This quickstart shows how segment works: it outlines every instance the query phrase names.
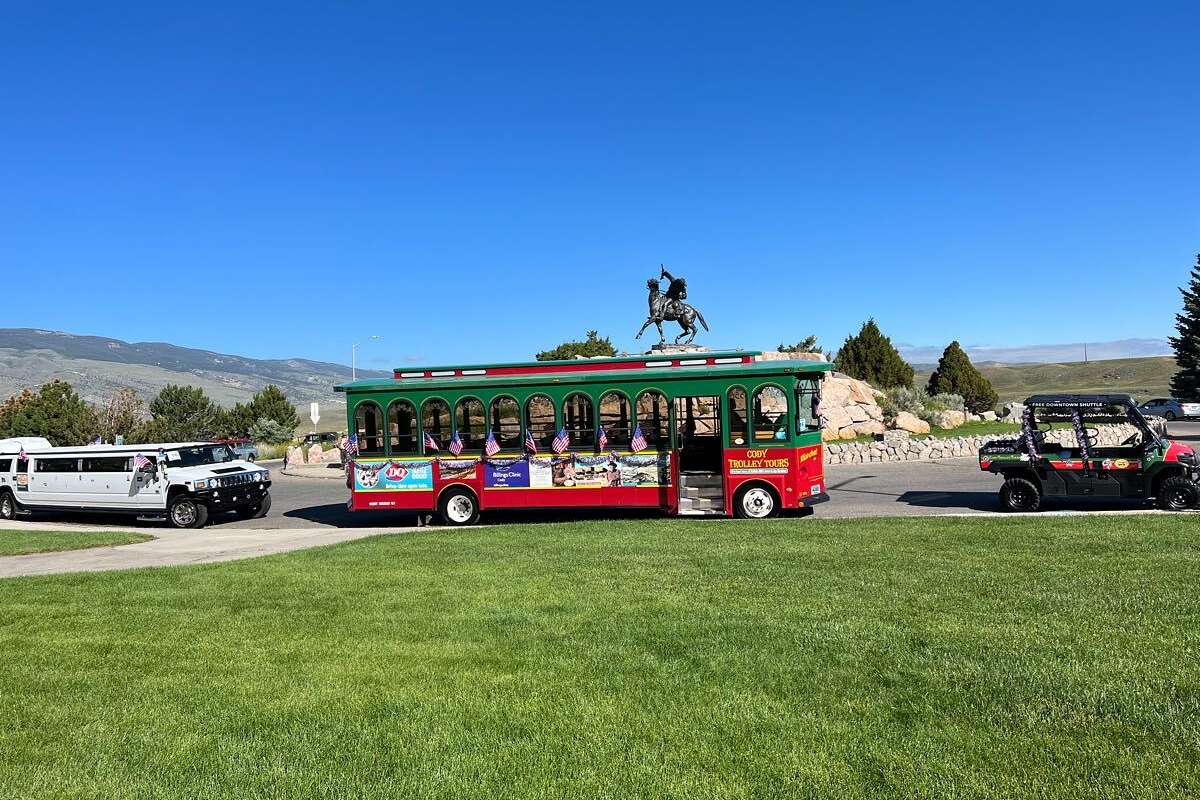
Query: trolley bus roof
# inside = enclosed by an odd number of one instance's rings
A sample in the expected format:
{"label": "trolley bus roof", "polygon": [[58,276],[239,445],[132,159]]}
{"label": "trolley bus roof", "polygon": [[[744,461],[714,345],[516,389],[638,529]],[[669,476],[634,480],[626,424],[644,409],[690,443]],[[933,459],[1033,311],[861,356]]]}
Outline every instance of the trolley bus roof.
{"label": "trolley bus roof", "polygon": [[549,380],[565,383],[592,381],[604,376],[612,378],[658,376],[684,377],[708,374],[775,374],[793,372],[825,372],[833,369],[829,362],[799,359],[791,360],[758,360],[761,354],[758,350],[708,353],[582,359],[486,365],[452,366],[396,369],[392,379],[369,378],[334,386],[337,392],[393,390],[403,388],[461,387],[494,385],[498,380],[508,383],[537,383]]}

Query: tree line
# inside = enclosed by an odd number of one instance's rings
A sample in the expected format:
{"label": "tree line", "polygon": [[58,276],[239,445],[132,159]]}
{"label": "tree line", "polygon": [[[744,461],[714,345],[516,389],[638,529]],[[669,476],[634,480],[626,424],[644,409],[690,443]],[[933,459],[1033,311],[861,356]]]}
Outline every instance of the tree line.
{"label": "tree line", "polygon": [[[865,322],[857,335],[847,337],[840,350],[830,358],[837,370],[851,377],[866,381],[877,389],[914,388],[915,373],[913,368],[903,360],[889,338],[884,336],[873,318]],[[956,394],[962,396],[967,409],[977,414],[995,407],[999,398],[989,382],[972,364],[958,342],[954,340],[945,350],[925,389],[929,395]],[[616,356],[616,351],[608,337],[601,338],[595,330],[587,332],[586,341],[568,341],[553,349],[536,353],[536,360],[572,359],[578,356]],[[778,351],[796,353],[822,353],[816,336],[810,336],[793,344],[780,343]]]}
{"label": "tree line", "polygon": [[101,404],[94,406],[83,400],[68,382],[57,379],[41,386],[37,393],[28,387],[0,404],[0,438],[24,436],[43,437],[56,446],[81,445],[99,439],[110,444],[119,436],[127,443],[202,441],[225,438],[249,438],[257,442],[279,444],[291,441],[299,420],[295,408],[278,386],[270,385],[254,395],[249,403],[238,403],[227,409],[214,403],[201,388],[168,384],[147,404],[133,388],[123,387],[115,391]]}

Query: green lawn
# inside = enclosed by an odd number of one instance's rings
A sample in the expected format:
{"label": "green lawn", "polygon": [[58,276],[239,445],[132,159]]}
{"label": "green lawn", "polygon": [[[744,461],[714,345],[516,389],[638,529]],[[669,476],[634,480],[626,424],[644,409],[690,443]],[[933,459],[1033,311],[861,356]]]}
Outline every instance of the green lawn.
{"label": "green lawn", "polygon": [[925,520],[637,521],[497,525],[463,530],[432,529],[249,561],[179,568],[0,581],[0,797],[159,798],[387,798],[1194,797],[1200,792],[1200,539],[1194,514]]}
{"label": "green lawn", "polygon": [[51,552],[121,545],[148,541],[155,538],[149,535],[121,532],[87,532],[36,530],[8,530],[0,529],[0,556],[8,556],[35,553]]}

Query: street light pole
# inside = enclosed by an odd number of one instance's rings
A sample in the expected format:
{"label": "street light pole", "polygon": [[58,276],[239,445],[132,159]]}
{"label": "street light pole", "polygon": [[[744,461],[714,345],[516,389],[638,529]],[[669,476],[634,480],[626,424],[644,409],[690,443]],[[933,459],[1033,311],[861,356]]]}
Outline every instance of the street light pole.
{"label": "street light pole", "polygon": [[368,338],[352,344],[352,380],[356,380],[356,351],[358,346],[368,341],[382,338],[377,335],[370,335]]}

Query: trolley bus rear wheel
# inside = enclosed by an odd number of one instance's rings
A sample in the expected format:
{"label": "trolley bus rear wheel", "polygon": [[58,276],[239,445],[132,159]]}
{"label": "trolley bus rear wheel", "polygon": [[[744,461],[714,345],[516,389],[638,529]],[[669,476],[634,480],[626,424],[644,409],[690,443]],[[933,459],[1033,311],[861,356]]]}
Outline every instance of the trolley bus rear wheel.
{"label": "trolley bus rear wheel", "polygon": [[779,502],[775,494],[770,488],[758,484],[740,488],[734,498],[734,511],[736,516],[740,518],[763,519],[775,516],[779,510]]}
{"label": "trolley bus rear wheel", "polygon": [[452,488],[443,494],[439,503],[439,513],[441,521],[445,524],[454,526],[471,525],[476,523],[479,518],[479,507],[477,498],[473,493],[464,488]]}

